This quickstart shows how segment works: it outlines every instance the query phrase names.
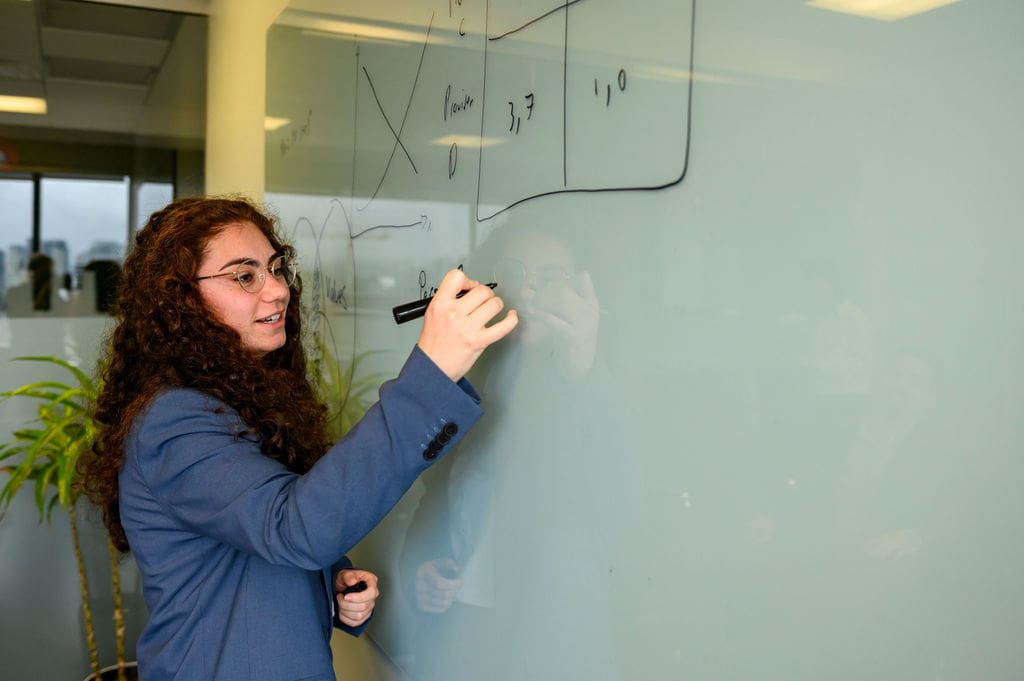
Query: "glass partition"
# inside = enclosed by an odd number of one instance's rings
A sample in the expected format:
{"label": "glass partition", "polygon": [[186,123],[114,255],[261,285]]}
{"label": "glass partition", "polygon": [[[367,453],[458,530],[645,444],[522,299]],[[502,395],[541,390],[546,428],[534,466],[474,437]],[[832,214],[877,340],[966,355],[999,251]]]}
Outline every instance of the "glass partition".
{"label": "glass partition", "polygon": [[1012,0],[909,2],[657,0],[643,3],[468,0],[462,2],[295,0],[268,37],[268,113],[285,123],[267,135],[267,188],[288,196],[280,205],[313,281],[347,284],[345,298],[309,298],[339,348],[333,358],[372,380],[396,373],[419,335],[420,322],[396,325],[391,307],[430,295],[447,269],[462,266],[519,311],[521,325],[470,372],[487,414],[414,487],[354,552],[358,564],[381,573],[384,592],[368,635],[414,681],[628,680],[807,681],[1006,680],[1024,678],[1021,528],[1024,378],[1020,200],[1024,97],[1024,5]]}

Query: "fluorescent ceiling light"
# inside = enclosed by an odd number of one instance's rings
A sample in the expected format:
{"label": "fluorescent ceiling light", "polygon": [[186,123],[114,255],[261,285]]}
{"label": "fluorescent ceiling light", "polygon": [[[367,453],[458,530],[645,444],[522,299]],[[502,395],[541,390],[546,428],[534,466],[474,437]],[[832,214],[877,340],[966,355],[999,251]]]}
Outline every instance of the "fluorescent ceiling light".
{"label": "fluorescent ceiling light", "polygon": [[274,131],[287,125],[290,123],[290,119],[277,117],[266,116],[264,125],[265,127],[265,131]]}
{"label": "fluorescent ceiling light", "polygon": [[885,21],[895,21],[957,2],[960,0],[810,0],[805,4],[808,6]]}
{"label": "fluorescent ceiling light", "polygon": [[47,104],[45,99],[35,97],[13,96],[0,95],[0,111],[5,112],[32,114],[47,114]]}
{"label": "fluorescent ceiling light", "polygon": [[[334,19],[318,18],[302,23],[305,28],[324,34],[333,34],[345,37],[356,36],[361,39],[368,39],[385,42],[393,42],[422,44],[426,36],[426,31],[415,31],[392,28],[385,26]],[[435,36],[431,36],[431,42],[438,42]]]}
{"label": "fluorescent ceiling light", "polygon": [[[325,31],[312,29],[304,29],[301,34],[305,36],[319,38],[326,38],[351,41],[357,38],[360,44],[379,44],[392,46],[397,45],[404,47],[412,40],[398,40],[375,37],[369,37],[363,34],[347,33],[333,33]],[[433,37],[430,42],[437,42]]]}
{"label": "fluorescent ceiling light", "polygon": [[482,137],[467,135],[448,135],[430,141],[433,145],[450,147],[453,143],[461,147],[471,148],[482,147],[488,147],[502,144],[505,140],[501,138],[493,137]]}

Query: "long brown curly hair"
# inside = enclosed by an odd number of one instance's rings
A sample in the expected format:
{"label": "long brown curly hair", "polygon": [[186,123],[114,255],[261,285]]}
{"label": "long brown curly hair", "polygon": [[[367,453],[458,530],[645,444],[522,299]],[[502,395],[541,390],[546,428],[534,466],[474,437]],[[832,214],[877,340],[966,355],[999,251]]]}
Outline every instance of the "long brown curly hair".
{"label": "long brown curly hair", "polygon": [[115,545],[122,551],[130,550],[119,515],[118,475],[124,460],[124,443],[136,417],[160,390],[170,387],[194,388],[219,399],[237,411],[246,425],[261,438],[263,454],[279,461],[294,472],[305,473],[328,448],[326,410],[308,377],[302,338],[300,307],[301,279],[295,282],[286,313],[287,342],[281,348],[261,356],[245,349],[237,332],[215,319],[201,297],[195,276],[208,242],[228,225],[249,222],[261,230],[277,253],[291,250],[275,233],[275,222],[249,201],[235,198],[188,198],[177,200],[152,215],[137,236],[125,263],[114,314],[115,323],[100,367],[101,388],[94,413],[101,430],[92,450],[79,460],[79,483],[87,498],[102,509],[105,523]]}

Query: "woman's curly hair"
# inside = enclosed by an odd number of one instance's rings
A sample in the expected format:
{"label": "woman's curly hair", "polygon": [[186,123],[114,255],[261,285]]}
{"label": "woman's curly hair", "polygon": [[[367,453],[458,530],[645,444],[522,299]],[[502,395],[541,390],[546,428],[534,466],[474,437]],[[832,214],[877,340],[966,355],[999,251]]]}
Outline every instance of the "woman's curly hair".
{"label": "woman's curly hair", "polygon": [[295,281],[286,314],[287,341],[281,348],[260,357],[245,349],[238,333],[214,318],[202,299],[195,277],[208,242],[228,225],[250,222],[266,236],[275,252],[291,252],[274,231],[274,221],[247,200],[230,198],[188,198],[176,200],[150,217],[126,260],[114,312],[115,322],[101,366],[101,388],[94,415],[101,429],[92,451],[79,460],[79,481],[87,498],[102,509],[108,532],[120,551],[130,550],[119,515],[118,475],[124,460],[124,444],[135,419],[159,391],[171,387],[192,388],[213,396],[238,411],[245,424],[261,438],[263,454],[280,461],[291,471],[304,474],[328,448],[326,410],[308,378],[300,318],[301,281]]}

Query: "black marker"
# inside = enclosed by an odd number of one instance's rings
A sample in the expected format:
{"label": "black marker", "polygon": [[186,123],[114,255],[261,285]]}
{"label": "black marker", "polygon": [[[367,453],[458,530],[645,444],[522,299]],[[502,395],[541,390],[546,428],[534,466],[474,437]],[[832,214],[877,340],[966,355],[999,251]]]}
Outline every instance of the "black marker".
{"label": "black marker", "polygon": [[341,590],[341,594],[344,595],[352,593],[356,593],[364,591],[368,588],[367,582],[362,580]]}
{"label": "black marker", "polygon": [[[433,298],[432,296],[400,305],[393,308],[393,315],[396,323],[399,324],[422,317]],[[485,285],[494,290],[498,283],[494,282]],[[460,298],[469,291],[460,291],[455,298]]]}

